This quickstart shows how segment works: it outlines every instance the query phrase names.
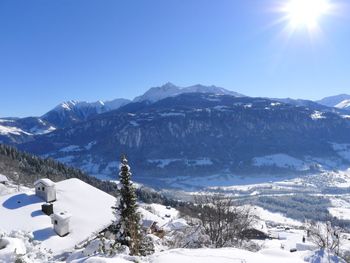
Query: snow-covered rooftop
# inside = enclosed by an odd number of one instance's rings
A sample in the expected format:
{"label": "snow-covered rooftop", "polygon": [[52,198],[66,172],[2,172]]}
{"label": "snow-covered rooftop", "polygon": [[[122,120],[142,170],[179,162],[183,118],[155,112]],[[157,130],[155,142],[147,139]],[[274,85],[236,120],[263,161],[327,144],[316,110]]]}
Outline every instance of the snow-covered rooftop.
{"label": "snow-covered rooftop", "polygon": [[1,217],[0,224],[0,231],[10,232],[13,230],[21,230],[33,232],[34,239],[42,242],[41,247],[52,250],[53,254],[59,254],[74,248],[74,246],[84,241],[110,225],[115,216],[114,215],[111,207],[115,205],[116,199],[112,196],[78,179],[70,179],[56,183],[57,199],[53,204],[54,213],[59,213],[66,210],[71,216],[70,223],[71,232],[66,236],[61,238],[54,232],[50,217],[44,214],[41,210],[41,205],[45,203],[43,200],[36,196],[33,190],[23,192],[19,192],[0,197],[0,213]]}

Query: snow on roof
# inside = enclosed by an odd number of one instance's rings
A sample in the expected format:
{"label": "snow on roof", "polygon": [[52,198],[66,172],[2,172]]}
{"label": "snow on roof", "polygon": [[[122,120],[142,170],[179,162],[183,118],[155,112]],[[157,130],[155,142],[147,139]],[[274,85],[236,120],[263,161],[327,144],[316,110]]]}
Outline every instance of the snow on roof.
{"label": "snow on roof", "polygon": [[[177,219],[179,212],[175,209],[173,208],[167,209],[166,206],[158,204],[141,204],[141,207],[138,208],[138,210],[141,214],[144,227],[147,227],[150,223],[150,221],[155,222],[159,225],[158,226],[162,227],[171,221]],[[153,211],[151,212],[147,211],[144,207],[150,207]]]}
{"label": "snow on roof", "polygon": [[34,182],[34,185],[36,185],[40,183],[44,184],[45,186],[50,187],[55,186],[55,183],[49,179],[47,178],[43,178],[41,179],[40,179]]}
{"label": "snow on roof", "polygon": [[0,174],[0,183],[4,183],[8,182],[8,178],[4,175]]}
{"label": "snow on roof", "polygon": [[172,230],[180,230],[189,226],[186,221],[185,219],[181,218],[173,220],[172,220],[167,223],[164,227],[165,229]]}
{"label": "snow on roof", "polygon": [[263,220],[256,219],[251,228],[258,230],[263,233],[269,235],[269,232],[265,221]]}
{"label": "snow on roof", "polygon": [[0,197],[0,213],[1,217],[0,224],[0,231],[10,232],[13,230],[22,230],[32,232],[35,240],[41,241],[41,247],[52,250],[55,255],[71,250],[78,244],[106,228],[111,224],[115,217],[111,207],[115,205],[116,199],[112,196],[78,179],[70,179],[56,183],[57,195],[57,201],[53,202],[54,213],[58,213],[62,211],[66,211],[71,214],[70,225],[71,231],[66,237],[60,237],[54,232],[50,217],[44,214],[41,210],[41,205],[45,203],[42,199],[36,196],[33,190],[22,192],[18,192]]}

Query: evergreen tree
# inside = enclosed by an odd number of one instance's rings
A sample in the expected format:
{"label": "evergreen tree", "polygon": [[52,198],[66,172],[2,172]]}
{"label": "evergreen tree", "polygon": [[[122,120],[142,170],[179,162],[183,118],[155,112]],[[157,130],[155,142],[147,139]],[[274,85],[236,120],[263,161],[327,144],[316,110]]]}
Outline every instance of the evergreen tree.
{"label": "evergreen tree", "polygon": [[120,217],[119,222],[117,226],[117,241],[124,245],[128,246],[130,250],[130,255],[136,255],[140,254],[140,249],[142,240],[142,236],[140,228],[140,215],[137,211],[137,198],[134,187],[131,181],[131,174],[127,159],[124,154],[121,158],[120,171],[119,175],[120,183],[120,201],[117,213]]}

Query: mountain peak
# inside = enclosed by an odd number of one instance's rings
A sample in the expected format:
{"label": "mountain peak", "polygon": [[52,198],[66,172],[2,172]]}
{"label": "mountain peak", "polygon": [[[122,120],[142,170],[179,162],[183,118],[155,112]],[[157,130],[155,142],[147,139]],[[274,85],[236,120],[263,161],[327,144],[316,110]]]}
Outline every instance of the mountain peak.
{"label": "mountain peak", "polygon": [[177,86],[170,82],[168,82],[164,84],[160,87],[163,88],[179,88]]}
{"label": "mountain peak", "polygon": [[221,95],[229,95],[237,97],[242,97],[244,95],[218,87],[213,85],[207,86],[201,84],[197,84],[192,86],[186,87],[178,87],[172,83],[168,82],[163,85],[159,87],[152,87],[142,95],[137,97],[132,101],[137,102],[146,101],[155,102],[164,99],[164,98],[176,96],[185,93],[211,93]]}

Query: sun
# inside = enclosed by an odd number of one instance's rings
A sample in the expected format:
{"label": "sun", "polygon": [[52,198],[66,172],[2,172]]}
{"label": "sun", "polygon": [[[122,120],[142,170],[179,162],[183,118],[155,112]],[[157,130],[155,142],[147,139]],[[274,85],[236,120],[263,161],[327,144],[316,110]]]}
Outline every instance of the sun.
{"label": "sun", "polygon": [[290,0],[283,6],[282,10],[285,14],[285,18],[288,22],[289,27],[294,30],[301,28],[305,28],[310,31],[315,30],[319,27],[319,23],[322,16],[326,15],[330,10],[331,6],[328,0]]}

